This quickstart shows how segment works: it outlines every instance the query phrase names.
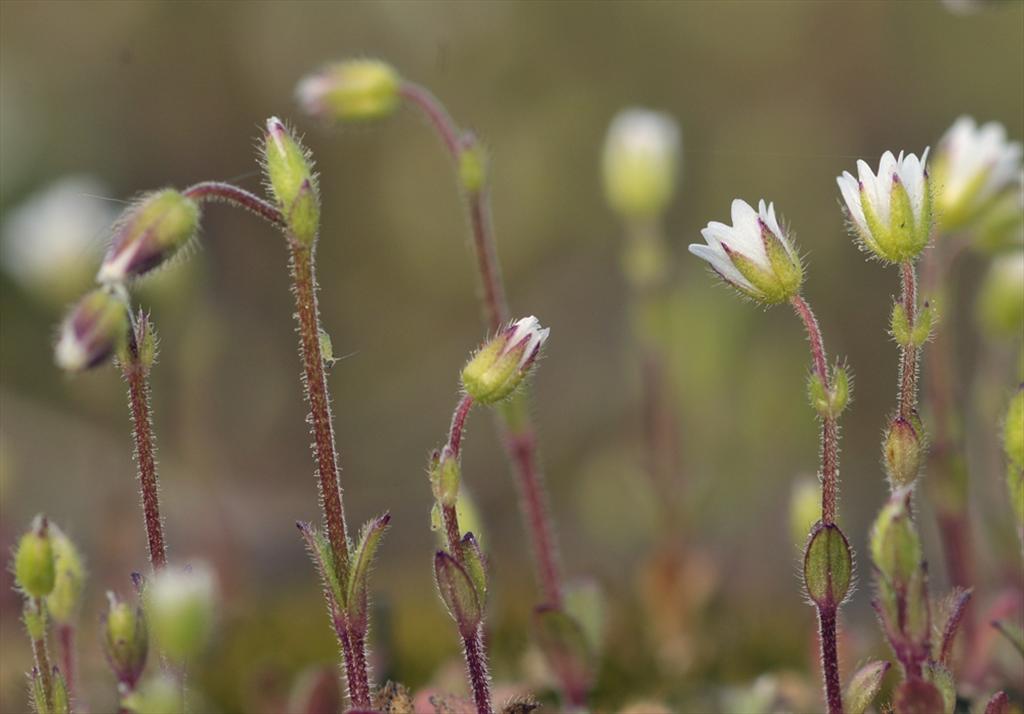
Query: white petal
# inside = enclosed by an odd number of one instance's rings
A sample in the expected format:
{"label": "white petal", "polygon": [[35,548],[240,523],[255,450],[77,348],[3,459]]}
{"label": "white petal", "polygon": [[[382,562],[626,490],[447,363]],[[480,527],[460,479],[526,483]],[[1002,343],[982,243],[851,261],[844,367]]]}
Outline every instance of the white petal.
{"label": "white petal", "polygon": [[842,176],[837,177],[837,182],[851,219],[859,229],[866,232],[868,229],[861,202],[860,186],[856,178],[849,173],[844,171]]}
{"label": "white petal", "polygon": [[716,249],[702,244],[690,244],[688,248],[690,253],[708,262],[714,270],[726,280],[750,290],[756,290],[753,286],[735,267],[721,248]]}
{"label": "white petal", "polygon": [[726,243],[730,249],[739,253],[763,267],[768,267],[768,260],[764,245],[757,214],[749,204],[740,199],[734,199],[731,208],[733,224],[732,233]]}

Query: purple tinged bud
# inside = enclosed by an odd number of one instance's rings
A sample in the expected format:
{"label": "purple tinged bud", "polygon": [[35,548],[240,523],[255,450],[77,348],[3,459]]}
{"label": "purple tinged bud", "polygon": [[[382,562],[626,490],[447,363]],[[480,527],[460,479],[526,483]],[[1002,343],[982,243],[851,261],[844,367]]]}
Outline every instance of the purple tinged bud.
{"label": "purple tinged bud", "polygon": [[148,653],[148,631],[141,608],[129,604],[121,600],[112,592],[108,592],[108,609],[101,617],[101,643],[109,665],[120,683],[129,689],[134,688],[144,670]]}
{"label": "purple tinged bud", "polygon": [[124,212],[115,227],[110,246],[97,276],[98,281],[105,284],[120,283],[140,276],[165,263],[186,245],[198,231],[200,210],[197,202],[174,189],[165,189],[144,195]]}
{"label": "purple tinged bud", "polygon": [[435,556],[434,565],[436,583],[442,600],[457,625],[460,632],[464,637],[472,637],[475,633],[483,617],[482,606],[473,581],[462,565],[445,551],[438,551]]}
{"label": "purple tinged bud", "polygon": [[130,323],[127,308],[122,300],[107,290],[100,288],[88,293],[73,307],[63,323],[55,350],[55,360],[58,366],[68,371],[80,371],[98,366],[126,344]]}
{"label": "purple tinged bud", "polygon": [[549,334],[550,328],[542,328],[537,318],[530,316],[512,323],[491,340],[481,347],[463,369],[462,381],[467,393],[480,403],[493,404],[510,395],[528,374]]}

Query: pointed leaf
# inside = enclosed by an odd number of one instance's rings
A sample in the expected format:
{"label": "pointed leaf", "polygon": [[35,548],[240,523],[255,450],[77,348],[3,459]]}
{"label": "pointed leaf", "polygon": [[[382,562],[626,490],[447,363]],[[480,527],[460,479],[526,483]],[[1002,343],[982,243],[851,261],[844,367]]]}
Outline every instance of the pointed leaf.
{"label": "pointed leaf", "polygon": [[296,525],[305,542],[308,551],[321,577],[323,587],[332,615],[336,618],[345,607],[345,593],[341,587],[339,579],[334,567],[333,558],[328,540],[314,528],[311,524],[299,521]]}
{"label": "pointed leaf", "polygon": [[937,661],[944,665],[948,665],[952,654],[955,637],[967,606],[972,595],[972,590],[957,587],[951,592],[944,602],[936,622],[936,629],[940,636]]}
{"label": "pointed leaf", "polygon": [[464,568],[445,551],[438,551],[435,556],[434,565],[436,582],[441,598],[449,612],[458,625],[460,633],[465,637],[473,636],[482,619],[482,609],[472,580]]}
{"label": "pointed leaf", "polygon": [[462,546],[463,566],[473,583],[482,608],[486,606],[488,588],[487,581],[487,560],[474,536],[471,532],[467,532],[463,537],[461,542]]}
{"label": "pointed leaf", "polygon": [[354,552],[347,590],[346,605],[350,621],[357,630],[365,632],[368,616],[367,612],[368,594],[368,577],[377,548],[390,521],[390,514],[386,513],[370,521],[363,527],[358,544]]}
{"label": "pointed leaf", "polygon": [[844,710],[849,714],[863,714],[872,703],[879,692],[886,673],[892,665],[886,661],[873,661],[862,667],[854,674],[849,683],[843,696]]}

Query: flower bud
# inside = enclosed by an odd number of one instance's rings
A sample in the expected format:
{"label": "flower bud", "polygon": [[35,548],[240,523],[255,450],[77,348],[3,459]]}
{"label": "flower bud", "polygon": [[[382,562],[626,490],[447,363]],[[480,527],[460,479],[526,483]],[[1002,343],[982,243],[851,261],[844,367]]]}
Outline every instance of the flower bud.
{"label": "flower bud", "polygon": [[487,179],[487,162],[488,158],[485,150],[473,134],[467,132],[462,137],[459,143],[458,154],[458,174],[460,183],[463,189],[470,194],[475,194],[481,191]]}
{"label": "flower bud", "polygon": [[896,491],[878,515],[871,530],[869,541],[872,559],[878,571],[891,583],[896,587],[906,589],[914,575],[920,570],[922,558],[921,543],[909,513],[909,500],[912,492],[909,487]]}
{"label": "flower bud", "polygon": [[980,289],[976,306],[976,313],[979,321],[989,335],[999,338],[1012,339],[1019,339],[1024,321],[1024,250],[1018,250],[1001,255],[993,260]]}
{"label": "flower bud", "polygon": [[71,310],[62,325],[55,351],[55,361],[58,366],[67,371],[80,371],[97,366],[122,348],[127,342],[130,323],[127,308],[119,298],[106,289],[99,288],[85,295]]}
{"label": "flower bud", "polygon": [[972,117],[962,116],[956,120],[940,141],[934,164],[934,179],[936,216],[944,231],[949,232],[965,227],[986,212],[990,207],[994,198],[1020,174],[1022,149],[1020,142],[1008,142],[1005,128],[997,122],[991,122],[979,127]]}
{"label": "flower bud", "polygon": [[831,384],[828,391],[815,371],[810,373],[808,380],[808,397],[811,405],[822,418],[838,418],[849,404],[850,398],[850,377],[847,368],[843,365],[838,364],[832,368]]}
{"label": "flower bud", "polygon": [[873,661],[863,666],[853,675],[843,695],[844,710],[849,714],[864,714],[880,691],[884,677],[891,665],[888,661]]}
{"label": "flower bud", "polygon": [[54,588],[56,577],[54,553],[47,520],[44,516],[40,515],[35,518],[29,531],[22,536],[16,548],[14,559],[14,571],[16,584],[27,597],[41,598],[50,594]]}
{"label": "flower bud", "polygon": [[858,161],[858,179],[846,171],[837,179],[852,227],[862,246],[878,257],[889,262],[898,263],[916,259],[928,242],[932,228],[932,199],[925,165],[928,153],[927,148],[919,160],[915,154],[904,155],[902,151],[897,159],[889,151],[882,155],[877,174],[873,173],[866,162]]}
{"label": "flower bud", "polygon": [[464,568],[444,550],[436,552],[434,563],[435,578],[439,593],[449,613],[457,624],[461,634],[465,637],[473,636],[482,619],[483,611],[474,583]]}
{"label": "flower bud", "polygon": [[430,478],[433,494],[437,502],[445,506],[454,506],[458,500],[461,472],[460,464],[449,446],[445,445],[432,461],[430,472]]}
{"label": "flower bud", "polygon": [[54,621],[60,624],[71,624],[77,616],[85,579],[85,571],[82,559],[74,543],[54,524],[50,524],[50,535],[54,555],[55,571],[55,583],[52,591],[47,598],[47,608]]}
{"label": "flower bud", "polygon": [[467,393],[482,404],[493,404],[510,395],[528,374],[549,334],[549,328],[542,328],[537,318],[530,316],[510,324],[477,351],[464,368],[462,374],[462,383]]}
{"label": "flower bud", "polygon": [[893,489],[911,485],[918,476],[921,464],[923,448],[917,430],[910,421],[897,417],[891,422],[883,444],[883,453],[886,472]]}
{"label": "flower bud", "polygon": [[478,599],[483,608],[486,604],[488,591],[487,574],[487,560],[472,532],[466,532],[462,538],[461,543],[464,569],[475,587]]}
{"label": "flower bud", "polygon": [[167,714],[171,712],[181,712],[186,711],[183,687],[171,674],[163,673],[149,678],[122,700],[121,706],[135,714]]}
{"label": "flower bud", "polygon": [[974,245],[983,252],[994,253],[1005,250],[1020,249],[1024,244],[1024,169],[1020,169],[1014,182],[1005,188],[991,203],[978,219],[973,228]]}
{"label": "flower bud", "polygon": [[165,568],[155,574],[146,588],[146,611],[149,627],[161,651],[172,660],[180,662],[200,654],[208,642],[213,631],[216,585],[213,570],[201,563],[188,568]]}
{"label": "flower bud", "polygon": [[398,104],[400,97],[399,90],[401,81],[395,70],[389,65],[378,60],[358,59],[332,63],[325,66],[317,72],[302,79],[296,89],[297,98],[304,111],[310,115],[324,119],[342,121],[362,121],[382,118],[392,113]]}
{"label": "flower bud", "polygon": [[200,211],[198,203],[174,189],[166,189],[146,194],[132,204],[122,215],[115,227],[112,241],[96,278],[101,284],[120,283],[140,276],[166,262],[187,244],[196,233],[199,225]]}
{"label": "flower bud", "polygon": [[121,600],[112,592],[107,592],[109,607],[101,618],[101,642],[108,664],[120,683],[131,689],[138,681],[145,667],[148,651],[148,631],[142,609]]}
{"label": "flower bud", "polygon": [[799,293],[803,278],[803,267],[793,245],[777,220],[773,205],[760,200],[757,212],[743,200],[735,199],[731,208],[733,226],[728,226],[718,222],[711,222],[701,231],[707,245],[691,244],[688,251],[708,262],[713,270],[724,280],[742,293],[764,304],[774,304],[786,301]]}
{"label": "flower bud", "polygon": [[627,219],[653,219],[663,213],[672,197],[678,172],[680,145],[680,134],[677,122],[669,114],[636,108],[621,111],[612,121],[605,140],[602,159],[604,186],[607,199],[613,209]]}
{"label": "flower bud", "polygon": [[853,573],[853,556],[847,539],[837,525],[818,522],[812,531],[805,549],[803,569],[805,588],[811,600],[820,607],[837,607],[845,598],[849,591]]}
{"label": "flower bud", "polygon": [[319,226],[320,211],[318,185],[313,169],[313,163],[309,152],[286,126],[276,117],[270,117],[266,123],[267,128],[263,150],[265,175],[269,186],[283,215],[290,233],[299,243],[308,247],[314,243]]}

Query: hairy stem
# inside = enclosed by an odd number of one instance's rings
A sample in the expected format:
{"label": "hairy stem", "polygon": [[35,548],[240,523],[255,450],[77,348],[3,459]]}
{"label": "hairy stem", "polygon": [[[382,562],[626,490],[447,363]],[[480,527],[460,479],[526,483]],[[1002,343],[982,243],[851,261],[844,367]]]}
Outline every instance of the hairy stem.
{"label": "hairy stem", "polygon": [[469,677],[478,714],[493,714],[493,709],[490,690],[486,651],[483,642],[483,628],[480,624],[473,635],[463,637],[464,651]]}
{"label": "hairy stem", "polygon": [[833,605],[819,605],[817,609],[819,618],[819,632],[822,664],[828,714],[842,714],[843,707],[837,648],[837,608]]}
{"label": "hairy stem", "polygon": [[449,432],[448,441],[448,445],[452,452],[454,457],[457,458],[461,456],[461,442],[466,420],[473,403],[473,398],[467,394],[462,398],[453,415]]}
{"label": "hairy stem", "polygon": [[[917,416],[918,370],[918,349],[912,345],[900,347],[898,412],[901,419],[908,421]],[[910,260],[901,264],[901,299],[910,329],[914,329],[917,317],[917,280],[915,266]]]}
{"label": "hairy stem", "polygon": [[212,181],[207,181],[195,184],[185,189],[182,194],[197,201],[205,201],[209,200],[222,201],[250,211],[258,215],[277,227],[285,227],[285,221],[280,211],[271,204],[252,193],[228,183]]}
{"label": "hairy stem", "polygon": [[[49,656],[45,632],[39,638],[32,638],[32,650],[36,668],[38,675],[41,679],[44,694],[46,711],[51,711],[53,703],[53,686],[52,667]],[[43,598],[34,598],[34,606],[41,617],[45,617],[45,606]]]}
{"label": "hairy stem", "polygon": [[155,571],[162,569],[167,563],[165,541],[159,503],[159,487],[155,454],[155,437],[152,426],[149,398],[149,367],[140,361],[137,340],[133,329],[131,343],[127,349],[121,368],[129,390],[129,406],[133,425],[134,451],[141,491],[148,546],[151,564]]}
{"label": "hairy stem", "polygon": [[76,671],[74,651],[75,629],[74,625],[66,623],[58,626],[57,635],[60,651],[61,669],[64,677],[69,699],[74,702],[75,698],[74,684]]}
{"label": "hairy stem", "polygon": [[[827,416],[822,418],[821,437],[822,522],[827,526],[835,521],[838,490],[838,427],[834,417]],[[792,306],[805,325],[811,352],[814,369],[827,393],[831,388],[827,365],[827,358],[821,333],[816,319],[808,303],[799,295],[791,299]]]}

